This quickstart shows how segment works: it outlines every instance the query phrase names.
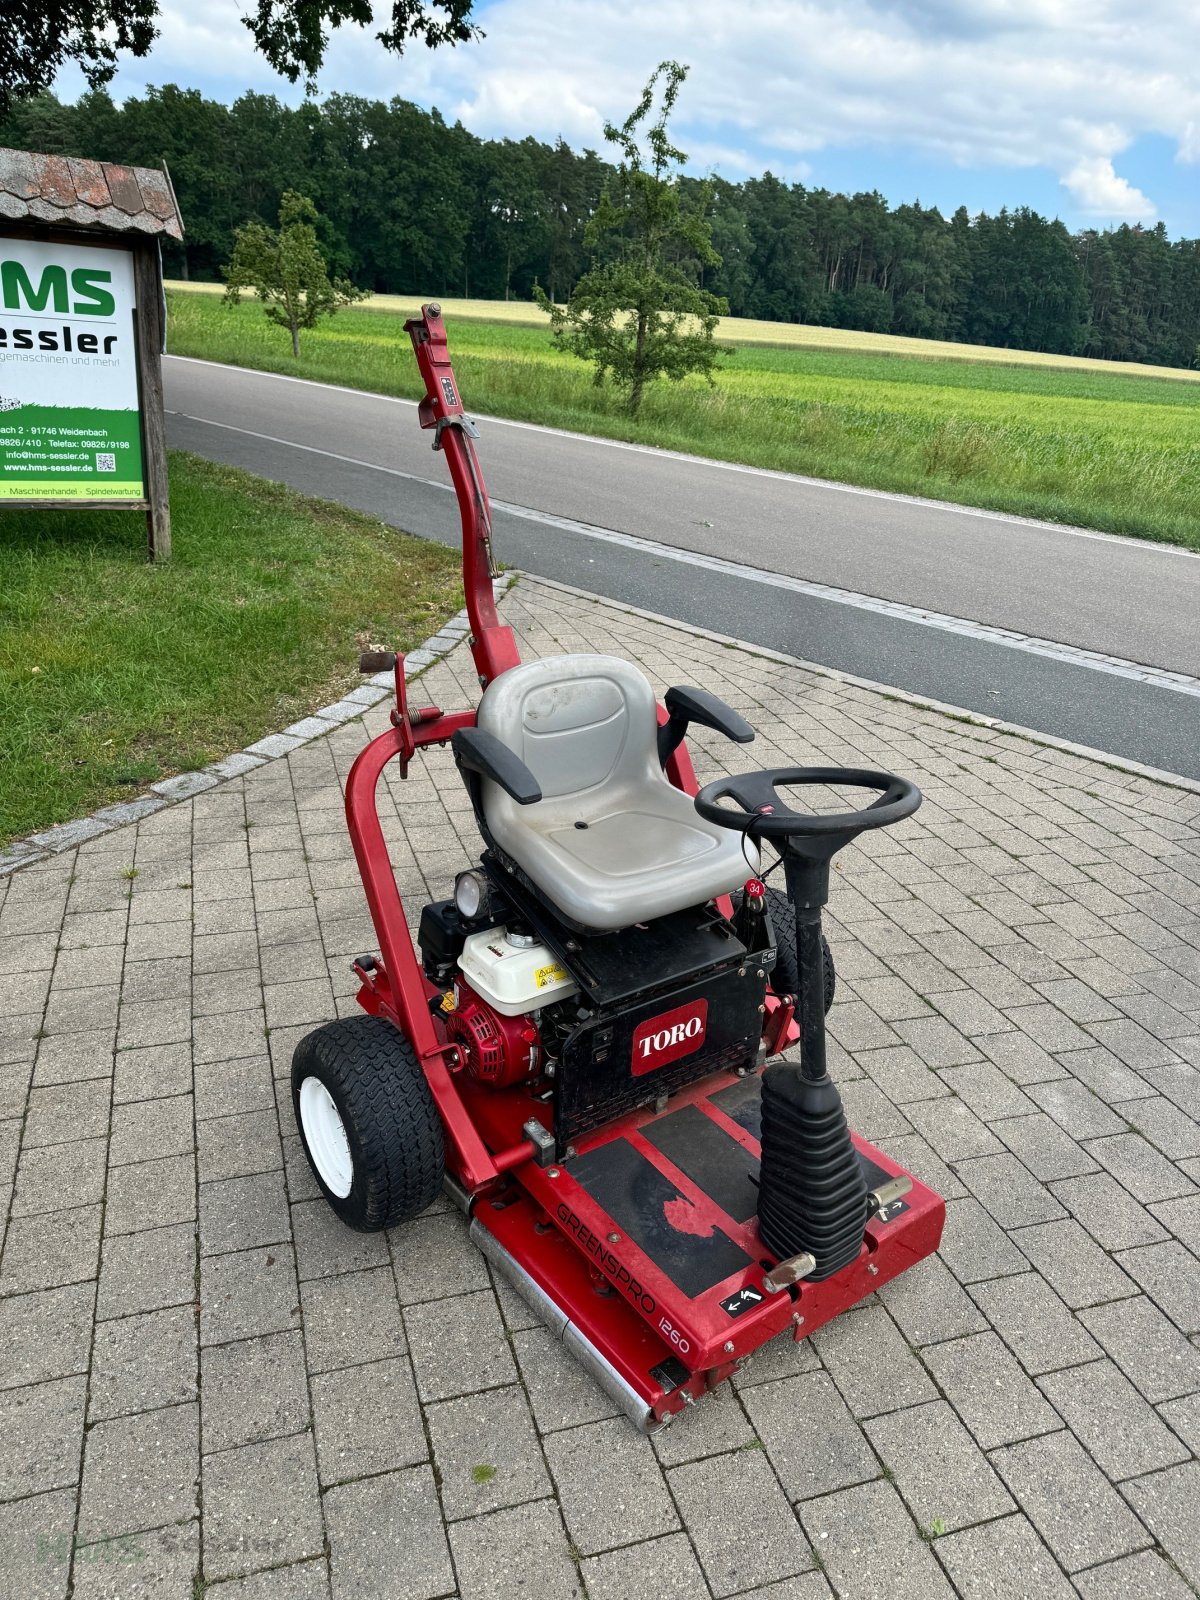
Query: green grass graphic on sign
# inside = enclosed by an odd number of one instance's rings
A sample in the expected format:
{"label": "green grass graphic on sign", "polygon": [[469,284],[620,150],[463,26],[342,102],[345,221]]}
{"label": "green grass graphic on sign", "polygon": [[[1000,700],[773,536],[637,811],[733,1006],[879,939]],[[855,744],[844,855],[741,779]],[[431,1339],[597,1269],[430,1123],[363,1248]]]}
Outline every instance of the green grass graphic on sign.
{"label": "green grass graphic on sign", "polygon": [[140,425],[137,411],[63,406],[27,405],[0,395],[0,500],[29,498],[138,499],[144,496]]}

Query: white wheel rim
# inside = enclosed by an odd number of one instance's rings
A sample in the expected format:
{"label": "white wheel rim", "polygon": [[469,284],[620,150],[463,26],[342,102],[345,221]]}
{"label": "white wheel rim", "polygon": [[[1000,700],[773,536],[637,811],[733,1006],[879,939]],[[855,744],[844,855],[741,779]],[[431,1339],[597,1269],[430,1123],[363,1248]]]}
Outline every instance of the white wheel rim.
{"label": "white wheel rim", "polygon": [[320,1178],[330,1192],[339,1198],[347,1198],[352,1188],[354,1172],[353,1161],[345,1128],[337,1106],[323,1083],[317,1077],[309,1076],[302,1081],[299,1098],[301,1122],[309,1153]]}

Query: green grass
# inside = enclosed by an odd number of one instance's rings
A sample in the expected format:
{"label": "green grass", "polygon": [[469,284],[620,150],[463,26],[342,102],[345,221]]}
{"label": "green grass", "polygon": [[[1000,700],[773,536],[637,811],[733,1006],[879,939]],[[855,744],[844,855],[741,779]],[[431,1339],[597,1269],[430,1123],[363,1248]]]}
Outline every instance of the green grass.
{"label": "green grass", "polygon": [[[787,348],[754,344],[734,349],[712,389],[699,380],[657,385],[649,392],[639,422],[629,420],[612,391],[594,387],[587,368],[552,349],[547,330],[510,321],[466,317],[448,322],[456,367],[469,409],[690,452],[1200,548],[1200,385],[1108,365],[1104,370],[924,358],[860,350]],[[417,396],[420,384],[400,313],[348,310],[302,340],[302,359],[294,362],[285,335],[268,324],[256,304],[227,308],[211,294],[172,292],[169,346],[174,352],[397,395]]]}
{"label": "green grass", "polygon": [[[830,327],[723,316],[717,320],[716,335],[719,343],[749,346],[758,345],[917,358],[1055,368],[1111,374],[1139,375],[1200,384],[1200,369],[1184,369],[1060,354]],[[532,302],[483,300],[441,297],[441,304],[448,320],[476,320],[546,329],[548,316]],[[402,318],[416,314],[422,302],[437,297],[372,294],[359,305],[363,311],[388,313]],[[212,282],[167,280],[167,289],[213,296],[223,295],[223,285]]]}
{"label": "green grass", "polygon": [[438,628],[462,604],[457,558],[440,545],[408,538],[366,517],[188,455],[174,454],[171,461],[174,560],[157,568],[144,561],[145,519],[135,512],[0,512],[0,844],[138,792],[153,780],[204,765],[338,697],[357,682],[357,654],[363,645],[410,648]]}

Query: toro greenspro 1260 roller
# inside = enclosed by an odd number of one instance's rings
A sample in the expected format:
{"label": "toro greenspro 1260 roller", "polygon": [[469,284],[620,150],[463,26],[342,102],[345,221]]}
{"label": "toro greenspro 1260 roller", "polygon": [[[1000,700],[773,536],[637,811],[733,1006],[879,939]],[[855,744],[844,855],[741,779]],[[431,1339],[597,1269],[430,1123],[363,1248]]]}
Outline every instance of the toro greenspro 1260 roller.
{"label": "toro greenspro 1260 roller", "polygon": [[[365,669],[394,668],[396,703],[389,728],[363,750],[347,779],[347,819],[380,948],[355,962],[363,1016],[329,1023],[300,1041],[291,1071],[295,1109],[305,1148],[325,1198],[353,1229],[383,1229],[417,1215],[445,1188],[468,1217],[476,1245],[641,1429],[655,1429],[731,1374],[750,1353],[774,1336],[804,1337],[938,1247],[944,1202],[847,1127],[838,1091],[826,1072],[824,1019],[835,977],[820,925],[832,857],[861,832],[902,822],[921,802],[912,782],[873,770],[786,768],[722,779],[698,791],[685,738],[694,724],[745,745],[754,733],[739,714],[701,688],[672,687],[659,707],[643,673],[617,656],[569,655],[523,663],[494,606],[488,500],[435,304],[407,324],[427,392],[418,413],[449,465],[462,518],[464,582],[481,697],[474,711],[408,707],[402,656],[364,658]],[[451,896],[423,907],[414,948],[378,817],[375,789],[393,759],[404,776],[417,749],[450,743],[483,840],[479,865],[458,875]],[[863,791],[866,808],[834,815],[795,810],[782,796],[810,786]],[[761,881],[763,849],[781,856],[786,895]],[[798,1063],[780,1057],[798,1042]]]}

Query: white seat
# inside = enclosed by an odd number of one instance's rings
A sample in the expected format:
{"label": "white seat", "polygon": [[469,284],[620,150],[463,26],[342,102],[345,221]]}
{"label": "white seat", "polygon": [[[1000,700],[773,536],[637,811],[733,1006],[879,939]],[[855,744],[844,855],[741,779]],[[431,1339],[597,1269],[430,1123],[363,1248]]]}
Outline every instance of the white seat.
{"label": "white seat", "polygon": [[486,826],[497,844],[571,921],[590,930],[614,930],[694,906],[740,887],[758,868],[758,851],[737,832],[709,823],[696,812],[692,798],[670,784],[658,761],[656,700],[648,681],[636,667],[616,657],[574,654],[536,661],[505,671],[484,691],[476,724],[520,757],[538,780],[543,799],[520,806],[496,782],[482,779],[482,801]]}

